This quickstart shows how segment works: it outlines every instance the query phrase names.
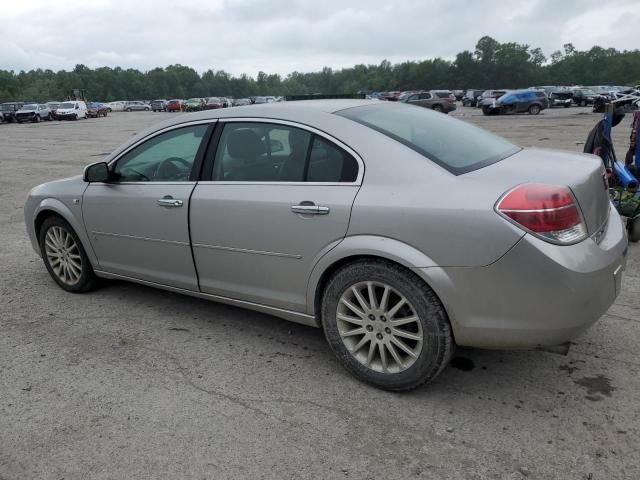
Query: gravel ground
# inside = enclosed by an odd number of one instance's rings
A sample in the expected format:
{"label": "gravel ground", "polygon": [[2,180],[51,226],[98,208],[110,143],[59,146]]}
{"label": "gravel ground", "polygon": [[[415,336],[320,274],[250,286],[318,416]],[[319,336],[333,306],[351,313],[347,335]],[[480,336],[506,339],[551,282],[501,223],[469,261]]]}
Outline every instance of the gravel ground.
{"label": "gravel ground", "polygon": [[[320,330],[289,323],[273,317],[127,283],[111,282],[89,295],[71,295],[56,286],[29,245],[21,209],[30,187],[42,182],[81,173],[84,165],[100,158],[136,132],[170,114],[140,112],[83,121],[0,126],[0,479],[150,479],[297,478],[380,479],[403,478],[450,479],[640,479],[640,276],[640,247],[631,244],[623,292],[607,314],[587,333],[578,338],[567,357],[535,351],[507,352],[459,349],[453,362],[433,384],[407,394],[389,394],[356,382],[334,360]],[[546,110],[541,116],[484,117],[476,109],[460,108],[454,115],[494,131],[522,145],[578,150],[598,117],[581,108]],[[614,132],[620,153],[628,146],[629,117]]]}

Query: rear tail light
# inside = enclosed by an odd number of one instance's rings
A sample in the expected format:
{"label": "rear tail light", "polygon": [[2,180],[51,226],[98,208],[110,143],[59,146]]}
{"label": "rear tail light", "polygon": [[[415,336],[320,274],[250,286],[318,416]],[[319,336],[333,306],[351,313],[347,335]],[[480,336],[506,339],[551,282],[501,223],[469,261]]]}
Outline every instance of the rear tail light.
{"label": "rear tail light", "polygon": [[513,223],[527,231],[547,241],[558,244],[571,244],[579,242],[587,237],[587,229],[578,204],[570,189],[564,186],[541,184],[522,184],[505,193],[496,206],[497,212]]}

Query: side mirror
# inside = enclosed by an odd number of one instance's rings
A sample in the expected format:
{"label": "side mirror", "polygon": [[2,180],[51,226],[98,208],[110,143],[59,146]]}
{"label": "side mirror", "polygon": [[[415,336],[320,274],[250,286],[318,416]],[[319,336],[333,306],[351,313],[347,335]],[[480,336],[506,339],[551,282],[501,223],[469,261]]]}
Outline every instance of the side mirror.
{"label": "side mirror", "polygon": [[110,176],[108,166],[106,162],[98,162],[85,167],[83,178],[85,182],[107,182]]}
{"label": "side mirror", "polygon": [[77,105],[76,104],[75,109],[79,109],[79,105]]}

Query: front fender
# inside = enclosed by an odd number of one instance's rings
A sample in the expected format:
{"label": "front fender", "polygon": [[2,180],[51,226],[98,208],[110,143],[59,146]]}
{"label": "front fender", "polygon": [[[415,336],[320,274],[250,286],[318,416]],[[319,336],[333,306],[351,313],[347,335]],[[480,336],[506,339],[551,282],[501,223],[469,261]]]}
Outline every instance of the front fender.
{"label": "front fender", "polygon": [[428,271],[428,267],[437,267],[434,261],[422,252],[410,245],[390,238],[370,235],[347,236],[337,245],[328,251],[320,258],[316,262],[311,272],[307,288],[307,314],[315,315],[315,300],[318,287],[324,273],[335,264],[350,257],[367,256],[372,256],[386,259],[402,265],[410,269],[417,269],[422,268]]}
{"label": "front fender", "polygon": [[56,213],[69,223],[78,236],[91,263],[95,267],[97,264],[97,258],[93,250],[82,221],[82,216],[81,203],[73,204],[71,208],[61,201],[54,198],[49,197],[41,200],[35,207],[31,216],[31,220],[27,222],[27,227],[33,247],[40,256],[41,254],[37,234],[35,229],[36,221],[41,213],[48,211]]}

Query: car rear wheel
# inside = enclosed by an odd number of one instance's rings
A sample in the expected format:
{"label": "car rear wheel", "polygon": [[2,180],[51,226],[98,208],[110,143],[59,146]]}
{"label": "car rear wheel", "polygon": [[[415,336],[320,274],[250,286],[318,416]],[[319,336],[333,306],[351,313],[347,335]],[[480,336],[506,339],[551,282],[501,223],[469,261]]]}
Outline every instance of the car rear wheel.
{"label": "car rear wheel", "polygon": [[528,110],[528,113],[532,115],[537,115],[540,113],[541,109],[539,105],[535,104],[534,104],[530,106]]}
{"label": "car rear wheel", "polygon": [[453,337],[446,313],[436,295],[416,274],[390,262],[379,260],[363,260],[347,265],[336,272],[330,280],[323,294],[321,314],[322,325],[330,347],[347,370],[360,380],[386,390],[395,391],[411,390],[434,379],[448,363],[454,348]]}
{"label": "car rear wheel", "polygon": [[435,111],[439,112],[443,112],[443,107],[440,105],[434,105],[432,109]]}
{"label": "car rear wheel", "polygon": [[40,230],[39,239],[40,247],[45,266],[52,277],[60,287],[69,292],[78,293],[87,291],[95,287],[97,280],[82,244],[71,226],[64,220],[57,216],[51,216],[44,221]]}
{"label": "car rear wheel", "polygon": [[126,110],[127,112],[131,112],[133,110],[131,108],[127,108]]}

